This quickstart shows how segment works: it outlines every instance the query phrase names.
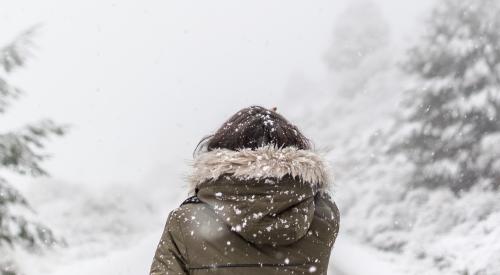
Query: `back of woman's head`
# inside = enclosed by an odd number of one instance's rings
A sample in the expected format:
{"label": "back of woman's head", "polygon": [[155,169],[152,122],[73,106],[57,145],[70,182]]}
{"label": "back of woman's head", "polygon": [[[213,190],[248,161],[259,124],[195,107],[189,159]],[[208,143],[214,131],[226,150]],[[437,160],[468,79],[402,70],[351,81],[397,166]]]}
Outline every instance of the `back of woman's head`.
{"label": "back of woman's head", "polygon": [[289,122],[281,115],[274,110],[270,110],[259,106],[253,106],[242,109],[236,113],[228,120],[212,135],[208,136],[201,140],[197,147],[198,151],[205,149],[209,151],[216,149],[227,149],[231,150],[248,149],[253,149],[264,146],[269,145],[275,146],[280,148],[287,147],[295,147],[299,149],[310,149],[311,145],[309,140],[299,131],[297,127]]}

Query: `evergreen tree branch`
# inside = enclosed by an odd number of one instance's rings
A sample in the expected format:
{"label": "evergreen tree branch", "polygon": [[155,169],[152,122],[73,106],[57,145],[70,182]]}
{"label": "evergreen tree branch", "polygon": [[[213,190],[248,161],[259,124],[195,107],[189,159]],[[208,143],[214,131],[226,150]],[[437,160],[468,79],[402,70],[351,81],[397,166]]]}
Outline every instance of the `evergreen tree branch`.
{"label": "evergreen tree branch", "polygon": [[15,68],[24,66],[27,60],[31,53],[31,50],[34,45],[33,38],[39,28],[39,25],[35,25],[25,31],[15,38],[12,42],[0,49],[0,67],[2,67],[4,71],[8,73],[12,72]]}
{"label": "evergreen tree branch", "polygon": [[46,141],[52,136],[61,136],[65,134],[68,128],[67,126],[61,126],[56,124],[50,120],[44,120],[37,123],[25,126],[24,128],[18,131],[4,134],[0,134],[0,166],[6,168],[23,175],[27,174],[33,176],[38,176],[47,175],[47,173],[40,165],[41,162],[49,157],[49,155],[43,153],[41,149],[43,149]]}
{"label": "evergreen tree branch", "polygon": [[9,107],[11,101],[18,98],[21,94],[22,93],[20,89],[11,85],[5,80],[1,77],[0,78],[0,113],[4,113],[7,108],[8,107]]}
{"label": "evergreen tree branch", "polygon": [[0,208],[3,207],[8,204],[18,204],[26,206],[28,206],[28,203],[24,196],[18,191],[9,185],[5,179],[1,177],[0,178]]}

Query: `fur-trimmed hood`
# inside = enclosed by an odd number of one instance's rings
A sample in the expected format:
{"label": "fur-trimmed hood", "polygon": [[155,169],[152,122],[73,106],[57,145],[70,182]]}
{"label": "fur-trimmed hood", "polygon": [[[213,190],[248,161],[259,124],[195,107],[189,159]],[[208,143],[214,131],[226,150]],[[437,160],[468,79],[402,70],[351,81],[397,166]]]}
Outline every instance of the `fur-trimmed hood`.
{"label": "fur-trimmed hood", "polygon": [[225,149],[217,149],[199,154],[195,159],[193,165],[193,171],[189,178],[190,190],[194,190],[198,185],[204,182],[216,180],[222,175],[229,174],[233,177],[239,179],[265,179],[270,178],[281,179],[286,175],[290,175],[303,181],[317,186],[324,191],[331,185],[331,177],[328,164],[324,158],[317,153],[311,150],[303,150],[292,147],[278,148],[274,146],[265,146],[254,149],[243,149],[236,151]]}

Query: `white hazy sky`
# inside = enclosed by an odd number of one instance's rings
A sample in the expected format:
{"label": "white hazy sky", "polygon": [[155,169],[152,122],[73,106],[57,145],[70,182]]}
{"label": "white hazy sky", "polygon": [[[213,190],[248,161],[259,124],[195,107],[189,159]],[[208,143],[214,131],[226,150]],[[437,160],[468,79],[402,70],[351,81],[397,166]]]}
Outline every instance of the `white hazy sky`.
{"label": "white hazy sky", "polygon": [[[23,69],[16,72],[10,79],[27,92],[1,120],[0,129],[5,130],[46,116],[73,126],[69,135],[50,143],[49,150],[55,156],[45,165],[55,178],[96,185],[111,182],[139,182],[152,179],[160,180],[181,174],[178,166],[184,166],[199,139],[214,130],[233,112],[247,105],[280,106],[284,89],[294,72],[316,79],[326,72],[322,58],[331,40],[331,31],[337,15],[342,12],[348,0],[287,1],[218,1],[161,0],[135,1],[88,0],[84,1],[35,1],[18,0],[1,2],[0,43],[5,43],[21,31],[37,23],[44,24],[36,39],[35,58]],[[417,1],[377,0],[391,25],[393,35],[399,39],[406,39],[412,36],[415,19],[419,18],[431,0]]]}

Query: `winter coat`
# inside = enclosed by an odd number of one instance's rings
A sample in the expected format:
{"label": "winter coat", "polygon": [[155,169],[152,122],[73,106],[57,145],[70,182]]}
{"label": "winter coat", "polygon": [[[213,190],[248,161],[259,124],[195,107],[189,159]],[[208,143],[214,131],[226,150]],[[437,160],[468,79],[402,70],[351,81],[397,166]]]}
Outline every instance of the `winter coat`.
{"label": "winter coat", "polygon": [[236,274],[240,275],[253,274],[326,274],[331,250],[336,239],[339,228],[339,212],[335,204],[325,192],[328,184],[328,171],[322,158],[312,151],[300,150],[290,147],[280,149],[268,146],[253,150],[247,149],[236,151],[221,149],[203,153],[195,160],[191,183],[196,190],[196,196],[188,200],[180,207],[170,213],[153,261],[150,274],[154,275],[193,274]]}

